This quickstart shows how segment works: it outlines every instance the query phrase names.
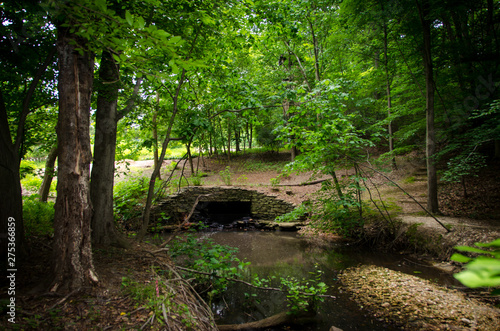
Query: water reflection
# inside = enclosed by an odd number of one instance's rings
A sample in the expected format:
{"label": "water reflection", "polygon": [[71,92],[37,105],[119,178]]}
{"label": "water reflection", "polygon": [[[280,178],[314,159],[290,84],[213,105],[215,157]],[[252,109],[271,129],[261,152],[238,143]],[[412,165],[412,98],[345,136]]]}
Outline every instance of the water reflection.
{"label": "water reflection", "polygon": [[[228,245],[239,249],[238,258],[251,262],[249,274],[258,274],[260,278],[275,277],[276,282],[268,285],[278,286],[280,277],[310,278],[316,264],[324,273],[321,280],[331,287],[328,294],[336,296],[337,300],[327,299],[320,306],[314,319],[305,325],[290,325],[272,330],[328,330],[333,325],[344,330],[395,330],[398,329],[370,317],[353,302],[339,288],[336,274],[348,267],[361,264],[373,264],[420,276],[447,284],[454,283],[451,278],[428,266],[416,264],[406,257],[402,255],[377,253],[359,249],[345,243],[327,243],[319,241],[308,241],[291,232],[254,232],[216,232],[200,233],[200,237],[210,237],[216,244]],[[213,304],[213,310],[219,317],[218,324],[237,324],[250,322],[268,317],[286,310],[285,296],[280,292],[258,291],[241,284],[234,284],[227,289],[222,300]]]}

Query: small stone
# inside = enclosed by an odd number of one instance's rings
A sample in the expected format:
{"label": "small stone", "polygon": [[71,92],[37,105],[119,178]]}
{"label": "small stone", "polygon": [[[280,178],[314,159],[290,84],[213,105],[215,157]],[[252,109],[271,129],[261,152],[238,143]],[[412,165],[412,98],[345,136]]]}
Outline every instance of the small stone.
{"label": "small stone", "polygon": [[462,318],[461,321],[465,323],[470,325],[471,323],[472,325],[472,321],[466,318]]}
{"label": "small stone", "polygon": [[386,308],[390,307],[390,303],[386,302],[381,305],[381,306],[385,308]]}

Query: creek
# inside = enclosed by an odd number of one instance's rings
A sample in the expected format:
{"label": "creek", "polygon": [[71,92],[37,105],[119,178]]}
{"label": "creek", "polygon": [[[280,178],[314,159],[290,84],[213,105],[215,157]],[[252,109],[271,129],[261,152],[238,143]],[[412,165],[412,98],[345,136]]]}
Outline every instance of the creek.
{"label": "creek", "polygon": [[[348,293],[343,292],[337,279],[337,274],[348,267],[364,264],[368,264],[380,266],[425,278],[446,286],[457,285],[453,278],[439,270],[403,255],[376,252],[360,248],[345,242],[328,242],[304,239],[295,232],[231,231],[201,232],[197,234],[202,238],[211,238],[215,243],[239,248],[237,258],[250,262],[250,275],[258,274],[260,278],[273,277],[277,278],[290,276],[298,279],[311,278],[311,274],[317,268],[323,271],[321,280],[329,286],[328,295],[336,296],[336,300],[327,298],[318,307],[316,315],[305,324],[297,325],[288,325],[266,330],[329,330],[332,325],[343,330],[400,330],[390,324],[372,317],[348,297]],[[285,294],[277,292],[254,290],[243,284],[236,283],[229,286],[222,299],[211,304],[218,324],[238,324],[256,321],[287,310]],[[275,282],[269,286],[279,286],[279,282]]]}

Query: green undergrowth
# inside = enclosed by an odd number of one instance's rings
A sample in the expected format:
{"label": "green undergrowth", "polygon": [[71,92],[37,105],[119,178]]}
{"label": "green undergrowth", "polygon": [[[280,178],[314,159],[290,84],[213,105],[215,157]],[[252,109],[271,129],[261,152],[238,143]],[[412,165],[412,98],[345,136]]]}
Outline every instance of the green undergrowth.
{"label": "green undergrowth", "polygon": [[54,231],[53,223],[54,219],[54,202],[39,202],[39,196],[35,194],[28,197],[23,197],[23,217],[26,237],[52,235]]}
{"label": "green undergrowth", "polygon": [[[187,279],[194,280],[196,290],[210,302],[223,296],[231,282],[241,280],[256,287],[265,288],[277,281],[276,277],[262,278],[255,274],[251,276],[249,269],[250,262],[240,260],[236,256],[238,249],[231,246],[215,244],[211,238],[198,238],[191,234],[177,236],[169,247],[170,253],[175,263],[187,269],[182,275]],[[290,313],[294,314],[315,309],[317,303],[325,300],[322,296],[328,289],[325,283],[321,281],[322,271],[318,269],[309,276],[309,278],[299,279],[292,277],[280,277],[278,288],[284,293]],[[253,298],[258,295],[254,293],[251,296]],[[246,297],[251,295],[246,292]]]}

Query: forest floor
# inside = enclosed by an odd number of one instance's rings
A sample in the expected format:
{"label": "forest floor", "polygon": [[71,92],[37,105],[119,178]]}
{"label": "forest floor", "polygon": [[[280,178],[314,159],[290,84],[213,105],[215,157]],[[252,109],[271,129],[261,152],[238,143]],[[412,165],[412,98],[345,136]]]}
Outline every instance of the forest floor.
{"label": "forest floor", "polygon": [[[157,276],[156,271],[170,264],[169,256],[153,245],[132,243],[132,249],[125,250],[114,248],[109,250],[94,247],[94,258],[96,269],[102,283],[98,288],[81,289],[67,296],[58,296],[44,291],[50,268],[52,238],[31,238],[30,243],[30,254],[18,273],[17,310],[16,325],[9,324],[4,315],[0,320],[0,324],[10,329],[52,329],[81,330],[93,328],[110,330],[136,328],[146,325],[152,314],[138,306],[132,295],[124,295],[124,276],[143,284],[153,284]],[[383,174],[371,173],[369,187],[377,186],[382,197],[397,208],[399,216],[404,223],[414,226],[430,236],[438,234],[449,239],[452,243],[470,245],[477,241],[486,242],[500,237],[500,167],[497,162],[483,171],[479,177],[471,179],[468,183],[468,198],[464,198],[460,184],[441,184],[439,197],[442,214],[436,217],[454,232],[449,233],[432,217],[426,215],[418,204],[426,205],[426,177],[423,165],[418,157],[398,158],[398,170],[378,168]],[[230,162],[224,159],[204,159],[194,165],[207,174],[202,180],[204,186],[221,186],[225,185],[219,173],[229,167],[232,186],[239,186],[272,195],[296,205],[312,198],[314,193],[321,188],[321,183],[302,186],[298,184],[326,178],[318,178],[309,173],[288,175],[282,178],[279,185],[271,185],[271,179],[280,175],[289,158],[288,153],[265,153],[261,154],[239,154],[234,156]],[[129,163],[128,170],[122,167],[121,171],[140,172],[147,176],[152,170],[152,161],[138,161]],[[173,321],[183,321],[181,310],[172,312]],[[353,173],[352,168],[339,171],[338,176],[347,177]],[[387,177],[396,183],[418,201],[416,202],[394,185]],[[185,172],[189,173],[189,165],[186,164]],[[127,180],[125,175],[117,180]]]}

